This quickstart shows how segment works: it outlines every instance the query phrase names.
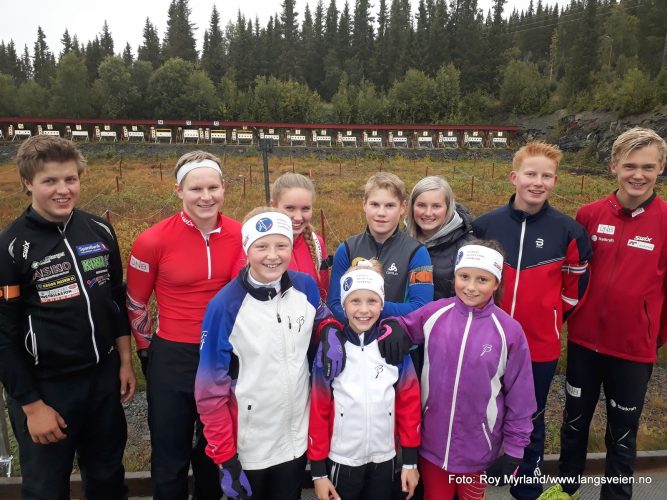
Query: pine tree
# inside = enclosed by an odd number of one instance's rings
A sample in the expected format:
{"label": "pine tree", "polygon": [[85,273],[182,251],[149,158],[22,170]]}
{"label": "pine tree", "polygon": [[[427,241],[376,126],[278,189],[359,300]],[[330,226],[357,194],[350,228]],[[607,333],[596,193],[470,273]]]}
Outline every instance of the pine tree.
{"label": "pine tree", "polygon": [[127,67],[131,67],[133,63],[134,59],[134,58],[130,44],[127,41],[125,48],[123,52],[122,57],[124,63]]}
{"label": "pine tree", "polygon": [[66,29],[60,41],[63,46],[63,50],[62,51],[61,56],[73,50],[73,47],[72,40],[67,29]]}
{"label": "pine tree", "polygon": [[208,28],[204,34],[204,41],[201,60],[202,68],[206,71],[213,82],[215,83],[219,82],[224,74],[225,62],[225,49],[223,33],[220,27],[220,19],[218,11],[214,4],[212,11]]}
{"label": "pine tree", "polygon": [[157,30],[148,17],[147,16],[143,32],[143,44],[138,49],[137,60],[147,61],[152,65],[153,69],[157,69],[161,64],[162,60],[161,55],[161,49],[160,42]]}
{"label": "pine tree", "polygon": [[374,34],[373,24],[374,20],[370,12],[370,4],[369,0],[356,0],[354,12],[354,17],[352,29],[351,48],[351,52],[354,56],[355,61],[354,63],[360,76],[359,81],[370,76],[371,70],[373,50]]}
{"label": "pine tree", "polygon": [[190,21],[191,10],[188,4],[188,0],[172,0],[168,10],[167,29],[163,43],[162,50],[164,59],[167,60],[171,58],[180,58],[186,61],[196,62],[198,55],[196,48],[196,44],[193,32],[194,26]]}
{"label": "pine tree", "polygon": [[114,44],[112,36],[109,29],[107,21],[105,19],[100,39],[100,46],[103,56],[114,56]]}
{"label": "pine tree", "polygon": [[297,14],[295,10],[295,0],[284,0],[282,4],[282,11],[280,15],[281,25],[281,43],[279,50],[280,71],[279,75],[284,79],[294,78],[299,80],[301,73],[299,51],[298,45],[299,41],[299,37],[297,19]]}
{"label": "pine tree", "polygon": [[55,72],[55,60],[53,55],[50,51],[47,43],[46,42],[46,36],[40,25],[37,32],[37,39],[34,44],[33,57],[33,73],[36,82],[46,87],[50,86],[50,80]]}

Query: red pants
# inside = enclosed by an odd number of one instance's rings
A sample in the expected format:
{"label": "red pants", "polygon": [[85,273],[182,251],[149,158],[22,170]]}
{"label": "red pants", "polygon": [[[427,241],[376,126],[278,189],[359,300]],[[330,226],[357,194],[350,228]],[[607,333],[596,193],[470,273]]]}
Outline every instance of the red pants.
{"label": "red pants", "polygon": [[480,481],[481,472],[477,473],[451,473],[420,457],[419,462],[419,468],[424,487],[424,500],[452,500],[456,494],[459,500],[481,500],[485,499],[484,492],[486,485]]}

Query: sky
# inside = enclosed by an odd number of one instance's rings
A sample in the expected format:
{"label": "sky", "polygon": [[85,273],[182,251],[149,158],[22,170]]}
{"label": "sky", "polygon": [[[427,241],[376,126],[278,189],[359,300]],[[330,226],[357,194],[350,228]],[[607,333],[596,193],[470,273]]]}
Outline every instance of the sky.
{"label": "sky", "polygon": [[[161,40],[164,36],[170,0],[36,0],[0,0],[0,39],[6,43],[13,40],[20,56],[26,43],[31,54],[39,25],[46,35],[48,46],[53,53],[59,54],[62,49],[60,41],[65,30],[69,31],[70,36],[77,34],[79,41],[84,43],[95,38],[101,31],[106,19],[113,39],[115,52],[120,54],[128,41],[135,56],[142,39],[143,29],[147,16],[156,27]],[[213,5],[216,5],[222,20],[221,25],[223,29],[229,21],[235,21],[239,9],[249,20],[259,16],[260,26],[265,26],[270,16],[281,10],[282,0],[190,0],[191,14],[190,21],[196,25],[195,36],[198,50],[201,50],[204,32],[208,25]],[[525,10],[531,0],[508,0],[505,9],[506,16],[514,9]],[[296,0],[296,9],[301,21],[306,2],[314,12],[317,0]],[[492,0],[478,0],[479,7],[485,12],[491,8]],[[546,4],[565,4],[567,0],[542,0]],[[378,0],[371,0],[373,14],[377,8]],[[418,0],[410,0],[414,10],[418,6]],[[340,10],[344,4],[344,0],[336,0]],[[349,0],[351,11],[355,0]],[[323,0],[325,9],[330,0]]]}

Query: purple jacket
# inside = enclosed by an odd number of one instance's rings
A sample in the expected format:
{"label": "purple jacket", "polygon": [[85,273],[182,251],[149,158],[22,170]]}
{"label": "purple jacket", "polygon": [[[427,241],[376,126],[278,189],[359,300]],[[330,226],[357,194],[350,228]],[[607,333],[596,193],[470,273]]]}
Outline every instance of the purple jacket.
{"label": "purple jacket", "polygon": [[457,296],[432,302],[403,317],[395,318],[403,326],[414,343],[425,344],[425,358],[421,381],[423,417],[420,456],[450,472],[458,473],[479,472],[484,470],[503,452],[517,458],[523,458],[523,448],[528,444],[532,430],[532,416],[536,409],[531,363],[527,341],[520,324],[491,301],[482,309],[467,307]]}

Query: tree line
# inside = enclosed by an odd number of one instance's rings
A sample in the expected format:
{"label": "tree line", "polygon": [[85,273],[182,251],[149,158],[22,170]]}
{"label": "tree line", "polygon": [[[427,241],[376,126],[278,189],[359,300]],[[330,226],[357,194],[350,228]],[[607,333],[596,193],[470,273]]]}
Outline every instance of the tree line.
{"label": "tree line", "polygon": [[334,0],[317,0],[313,11],[307,3],[300,18],[294,0],[283,0],[281,8],[264,26],[239,11],[235,20],[222,27],[220,13],[214,4],[204,35],[202,52],[197,50],[189,0],[171,0],[163,38],[149,17],[145,22],[142,42],[135,54],[129,43],[119,51],[106,21],[96,38],[85,43],[65,29],[58,48],[51,49],[40,26],[31,52],[26,45],[21,53],[12,40],[0,42],[0,116],[198,119],[286,122],[387,123],[452,123],[476,121],[494,122],[525,114],[544,113],[563,108],[613,110],[623,115],[651,110],[667,103],[667,15],[663,0],[573,0],[564,8],[531,2],[526,11],[505,13],[505,0],[494,0],[492,11],[483,13],[475,0],[419,0],[414,16],[410,0],[379,0],[373,12],[370,0],[346,0],[340,10]]}

